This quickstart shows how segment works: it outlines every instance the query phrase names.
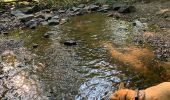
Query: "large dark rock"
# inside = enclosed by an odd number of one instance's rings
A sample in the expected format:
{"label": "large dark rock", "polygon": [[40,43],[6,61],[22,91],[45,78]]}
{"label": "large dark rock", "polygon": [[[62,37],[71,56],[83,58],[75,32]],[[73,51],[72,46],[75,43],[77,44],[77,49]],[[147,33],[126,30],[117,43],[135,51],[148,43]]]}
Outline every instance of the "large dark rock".
{"label": "large dark rock", "polygon": [[122,6],[118,11],[120,13],[129,13],[137,11],[136,10],[135,6],[127,5],[126,6]]}
{"label": "large dark rock", "polygon": [[67,40],[69,41],[65,41],[64,44],[64,45],[68,46],[72,46],[77,45],[77,42],[73,40]]}

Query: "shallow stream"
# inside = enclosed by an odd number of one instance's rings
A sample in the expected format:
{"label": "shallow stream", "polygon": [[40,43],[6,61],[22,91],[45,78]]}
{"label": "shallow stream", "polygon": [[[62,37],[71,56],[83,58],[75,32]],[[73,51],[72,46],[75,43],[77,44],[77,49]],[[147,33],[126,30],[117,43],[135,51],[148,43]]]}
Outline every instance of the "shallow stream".
{"label": "shallow stream", "polygon": [[[11,32],[12,33],[8,38],[20,40],[24,41],[24,46],[26,47],[38,56],[35,61],[42,62],[45,66],[44,70],[37,73],[43,85],[43,89],[47,96],[51,100],[101,100],[102,98],[107,100],[111,92],[117,88],[117,84],[122,81],[125,82],[127,87],[134,88],[144,88],[163,81],[168,80],[168,77],[161,77],[163,71],[161,68],[157,68],[158,64],[152,64],[152,59],[154,59],[154,56],[152,56],[152,48],[148,48],[147,46],[139,46],[134,45],[132,41],[134,35],[138,33],[142,28],[134,27],[132,22],[125,21],[107,17],[105,14],[98,13],[94,13],[81,16],[72,17],[69,22],[58,26],[40,26],[34,30],[28,30],[30,29],[23,30],[17,29]],[[111,43],[113,47],[117,50],[116,52],[124,54],[125,53],[132,60],[121,61],[121,59],[117,59],[110,54],[105,48],[105,44],[109,44],[107,43]],[[63,42],[69,40],[77,41],[77,45],[73,46],[65,46]],[[149,70],[145,71],[141,69],[140,71],[132,68],[138,66],[149,67]],[[48,39],[43,38],[43,34],[50,31],[54,34]],[[36,44],[38,44],[38,48],[34,49],[31,47]],[[135,56],[129,56],[128,53],[133,55]],[[136,56],[136,52],[140,54]],[[126,58],[122,57],[122,60]],[[140,61],[138,63],[132,63]],[[141,62],[143,64],[140,66]],[[141,51],[144,50],[144,53]]]}

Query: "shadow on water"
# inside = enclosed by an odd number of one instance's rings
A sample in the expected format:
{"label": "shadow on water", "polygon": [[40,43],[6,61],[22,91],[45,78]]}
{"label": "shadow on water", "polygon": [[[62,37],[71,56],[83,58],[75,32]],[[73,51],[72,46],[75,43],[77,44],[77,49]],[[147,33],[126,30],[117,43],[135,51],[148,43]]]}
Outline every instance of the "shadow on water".
{"label": "shadow on water", "polygon": [[[169,79],[169,75],[167,75],[165,69],[162,67],[167,66],[164,62],[154,61],[154,55],[151,49],[144,46],[134,46],[132,42],[133,35],[134,35],[139,31],[133,27],[131,22],[124,21],[106,17],[105,14],[97,13],[80,16],[72,17],[69,22],[62,25],[57,26],[53,27],[39,27],[35,30],[15,30],[12,37],[16,39],[20,39],[24,41],[24,45],[39,55],[39,60],[41,60],[46,66],[43,73],[39,73],[42,81],[44,85],[44,89],[49,95],[48,97],[52,99],[63,99],[70,100],[68,99],[83,100],[92,100],[96,99],[99,100],[103,98],[107,99],[111,92],[117,88],[116,84],[122,81],[126,82],[127,87],[134,88],[144,88],[163,81],[167,81]],[[75,40],[77,43],[77,45],[72,47],[63,46],[62,42],[67,40]],[[42,38],[43,34],[50,30],[55,31],[56,34],[49,39]],[[41,45],[36,49],[33,50],[32,47],[35,43]],[[111,44],[109,48],[107,48],[109,43]],[[23,35],[18,35],[19,32]],[[140,67],[137,69],[134,67]]]}

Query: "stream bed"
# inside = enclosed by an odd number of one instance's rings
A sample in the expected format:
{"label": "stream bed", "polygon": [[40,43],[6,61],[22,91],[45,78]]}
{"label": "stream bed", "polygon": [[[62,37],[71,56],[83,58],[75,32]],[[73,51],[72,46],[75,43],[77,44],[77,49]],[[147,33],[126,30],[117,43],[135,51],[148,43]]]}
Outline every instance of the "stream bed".
{"label": "stream bed", "polygon": [[[117,88],[117,84],[122,81],[126,83],[126,86],[134,89],[137,88],[144,88],[163,81],[166,81],[170,78],[162,73],[165,71],[158,66],[162,63],[158,62],[153,64],[152,59],[154,59],[154,55],[151,54],[153,49],[149,46],[134,45],[133,40],[133,36],[139,33],[142,29],[149,30],[146,23],[143,27],[134,27],[132,22],[125,21],[108,17],[104,14],[100,13],[94,13],[92,14],[88,14],[81,16],[77,16],[70,18],[68,22],[61,25],[55,26],[40,26],[35,29],[29,30],[31,29],[18,29],[11,31],[10,35],[5,38],[23,41],[23,46],[25,47],[37,56],[34,62],[42,62],[45,66],[42,71],[37,71],[36,74],[38,76],[38,80],[40,80],[42,90],[47,99],[52,100],[100,100],[102,99],[107,100],[110,94]],[[114,57],[113,58],[104,45],[110,43],[111,43],[114,48],[116,48],[118,54],[127,54],[128,59],[132,60],[126,60],[124,56],[122,59]],[[76,41],[76,45],[72,46],[68,46],[64,45],[64,41],[71,41]],[[138,70],[131,68],[136,66],[143,67],[149,67],[147,71],[143,70]],[[43,35],[47,32],[51,32],[50,38],[44,38]],[[135,56],[129,56],[128,53],[133,55]],[[34,48],[35,45],[38,48]],[[139,55],[135,54],[139,52]]]}

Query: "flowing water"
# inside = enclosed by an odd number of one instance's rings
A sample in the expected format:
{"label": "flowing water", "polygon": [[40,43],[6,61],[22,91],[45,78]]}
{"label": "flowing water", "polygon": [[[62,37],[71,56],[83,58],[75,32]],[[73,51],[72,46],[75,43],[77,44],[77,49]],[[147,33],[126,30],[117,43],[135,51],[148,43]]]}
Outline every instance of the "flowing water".
{"label": "flowing water", "polygon": [[[147,46],[136,46],[132,43],[132,39],[134,35],[138,33],[142,28],[138,28],[133,26],[131,22],[106,17],[105,14],[97,13],[80,16],[72,17],[69,22],[58,26],[50,27],[46,26],[46,27],[39,26],[36,30],[17,30],[13,31],[11,36],[7,37],[19,40],[23,40],[26,47],[34,53],[38,55],[38,58],[35,60],[45,64],[45,69],[37,74],[40,78],[43,89],[47,96],[51,100],[68,100],[72,99],[79,100],[96,100],[107,99],[111,92],[117,88],[117,83],[121,82],[121,81],[125,82],[127,87],[136,88],[144,88],[149,86],[169,79],[163,74],[164,70],[158,67],[159,63],[153,65],[152,59],[154,59],[154,55],[152,53],[152,48],[148,48]],[[66,46],[62,43],[68,40],[73,40],[77,42],[77,45],[73,46]],[[44,39],[43,34],[48,31],[54,32],[50,39]],[[40,44],[36,50],[31,47],[36,44]],[[111,49],[107,49],[107,44],[111,44]],[[140,67],[150,67],[147,69]]]}

